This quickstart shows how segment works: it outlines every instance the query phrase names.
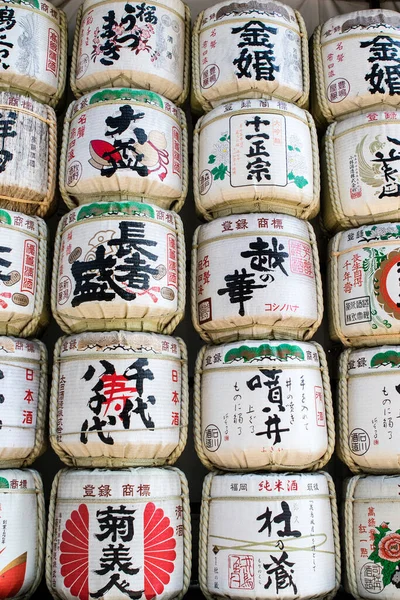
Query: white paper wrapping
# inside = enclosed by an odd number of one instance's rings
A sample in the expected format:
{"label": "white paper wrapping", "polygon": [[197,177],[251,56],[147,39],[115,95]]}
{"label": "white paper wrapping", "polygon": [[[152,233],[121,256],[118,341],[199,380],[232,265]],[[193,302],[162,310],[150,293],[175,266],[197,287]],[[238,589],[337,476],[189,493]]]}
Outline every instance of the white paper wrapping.
{"label": "white paper wrapping", "polygon": [[9,469],[0,471],[0,521],[1,527],[0,550],[0,594],[2,598],[29,598],[39,584],[43,568],[44,524],[44,504],[42,484],[38,472],[27,469]]}
{"label": "white paper wrapping", "polygon": [[[307,40],[302,41],[301,36],[305,34],[305,26],[300,14],[285,4],[260,0],[261,1],[238,4],[227,2],[218,3],[200,13],[194,29],[193,38],[194,66],[193,64],[194,90],[196,101],[207,110],[224,102],[241,98],[270,96],[305,105],[308,99],[308,64],[303,64],[303,57],[308,63]],[[307,69],[307,77],[303,75]]]}
{"label": "white paper wrapping", "polygon": [[43,220],[34,216],[28,216],[16,212],[0,209],[0,334],[30,335],[37,329],[44,306],[44,294],[46,271],[47,237],[47,228]]}
{"label": "white paper wrapping", "polygon": [[41,451],[44,443],[44,434],[47,381],[47,352],[43,343],[36,340],[26,340],[18,338],[0,336],[0,423],[1,427],[0,450],[0,465],[5,466],[19,466],[30,464]]}
{"label": "white paper wrapping", "polygon": [[66,54],[66,25],[64,13],[45,0],[33,0],[28,4],[21,4],[15,1],[0,3],[0,33],[1,37],[0,56],[1,87],[14,89],[35,96],[41,101],[54,105],[58,100],[63,90],[65,84]]}
{"label": "white paper wrapping", "polygon": [[308,339],[319,324],[322,310],[320,275],[312,246],[316,241],[310,225],[293,217],[277,214],[257,213],[236,215],[218,219],[197,229],[194,238],[192,270],[192,314],[195,327],[203,338],[209,341],[230,341],[252,337],[264,337]]}
{"label": "white paper wrapping", "polygon": [[[50,508],[50,518],[54,520],[48,534],[48,550],[51,554],[51,565],[47,572],[47,584],[50,590],[61,595],[67,600],[84,600],[95,596],[120,600],[128,597],[164,599],[174,598],[181,592],[185,593],[188,583],[187,566],[190,561],[190,528],[188,496],[182,489],[183,473],[176,470],[141,468],[115,471],[101,470],[79,470],[63,471],[53,484],[53,494],[57,494]],[[113,561],[115,557],[119,559],[117,570]]]}
{"label": "white paper wrapping", "polygon": [[152,90],[174,100],[182,101],[186,98],[178,98],[184,93],[186,60],[185,51],[185,27],[190,25],[186,23],[185,4],[179,0],[163,0],[155,5],[151,3],[132,3],[120,0],[105,2],[97,0],[84,0],[81,18],[75,32],[75,43],[74,62],[71,83],[78,95],[96,89],[112,86],[139,87]]}
{"label": "white paper wrapping", "polygon": [[[65,200],[70,208],[95,200],[128,199],[145,196],[164,208],[169,208],[185,196],[187,184],[187,167],[186,120],[183,112],[168,100],[152,92],[122,88],[102,90],[85,96],[71,105],[66,116],[63,145],[63,163],[66,169],[61,171],[61,186],[66,192]],[[183,135],[186,142],[183,148]],[[185,170],[185,183],[183,176]]]}
{"label": "white paper wrapping", "polygon": [[[203,491],[200,544],[200,581],[203,589],[214,597],[260,599],[324,597],[337,588],[340,575],[338,556],[337,524],[337,519],[333,486],[328,488],[328,476],[323,473],[318,474],[242,475],[236,474],[207,476]],[[336,534],[332,525],[332,510],[333,506]],[[204,490],[208,491],[211,478],[211,487],[209,495]]]}
{"label": "white paper wrapping", "polygon": [[[196,381],[200,394],[200,406],[194,406],[199,412],[199,421],[195,417],[196,444],[200,435],[201,445],[197,450],[210,466],[225,469],[266,469],[277,470],[288,469],[319,468],[328,461],[333,449],[334,441],[330,440],[330,450],[328,454],[327,416],[324,404],[328,403],[328,418],[332,419],[331,396],[326,372],[323,382],[319,352],[323,353],[322,348],[313,344],[294,341],[283,342],[246,340],[242,342],[206,347],[196,368]],[[333,436],[333,425],[331,421],[329,435]]]}
{"label": "white paper wrapping", "polygon": [[[183,448],[186,439],[188,402],[186,348],[182,340],[148,333],[121,332],[85,333],[60,339],[55,350],[52,397],[50,412],[50,436],[54,449],[66,463],[82,466],[92,461],[96,466],[124,466],[147,463],[163,464],[177,459]],[[116,464],[108,460],[116,458]]]}
{"label": "white paper wrapping", "polygon": [[53,314],[63,330],[69,333],[91,330],[144,329],[169,333],[182,318],[185,291],[184,272],[181,276],[181,263],[184,259],[181,221],[176,214],[148,204],[132,202],[88,204],[63,216],[58,229],[53,274],[52,303]]}
{"label": "white paper wrapping", "polygon": [[200,213],[208,219],[237,212],[257,212],[277,210],[305,218],[316,215],[319,207],[319,176],[318,143],[314,124],[310,114],[296,106],[282,101],[258,99],[248,99],[219,106],[198,121],[195,132],[194,155],[195,173],[194,180],[196,205]]}
{"label": "white paper wrapping", "polygon": [[345,533],[347,577],[347,585],[351,594],[357,598],[393,599],[398,597],[400,562],[400,546],[399,497],[400,476],[362,476],[350,479],[348,483],[345,504]]}
{"label": "white paper wrapping", "polygon": [[366,226],[337,234],[330,243],[329,279],[331,288],[330,299],[330,325],[332,339],[340,339],[345,346],[373,346],[397,340],[400,332],[400,312],[398,264],[400,260],[400,225],[395,223]]}
{"label": "white paper wrapping", "polygon": [[325,227],[335,230],[390,220],[395,220],[399,217],[400,179],[395,165],[400,158],[400,112],[393,110],[371,112],[346,119],[329,126],[324,141],[324,152],[325,158],[323,171],[326,175],[326,185],[322,186],[324,193],[323,208]]}
{"label": "white paper wrapping", "polygon": [[399,74],[400,46],[400,15],[394,11],[379,9],[373,9],[338,15],[328,20],[316,32],[318,37],[314,46],[314,56],[317,91],[317,105],[315,110],[321,113],[330,122],[353,112],[381,105],[398,106],[400,97]]}
{"label": "white paper wrapping", "polygon": [[383,346],[377,348],[353,350],[343,353],[341,361],[339,392],[339,405],[338,418],[340,451],[343,459],[354,472],[362,470],[369,472],[394,472],[399,470],[400,461],[398,421],[400,410],[400,390],[398,373],[400,362],[400,346]]}

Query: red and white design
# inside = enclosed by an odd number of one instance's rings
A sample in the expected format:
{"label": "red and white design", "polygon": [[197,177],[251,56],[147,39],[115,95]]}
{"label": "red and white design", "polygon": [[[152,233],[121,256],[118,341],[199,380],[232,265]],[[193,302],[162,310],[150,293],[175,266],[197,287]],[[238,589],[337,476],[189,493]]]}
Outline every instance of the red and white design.
{"label": "red and white design", "polygon": [[65,586],[69,589],[73,596],[83,600],[89,600],[89,513],[86,504],[81,504],[78,508],[72,512],[70,517],[66,522],[64,531],[62,533],[62,541],[60,545],[60,555],[61,575],[63,576]]}
{"label": "red and white design", "polygon": [[155,503],[149,503],[145,505],[144,514],[144,569],[145,591],[146,600],[151,600],[159,596],[163,593],[166,584],[170,583],[171,575],[175,568],[175,564],[176,554],[175,550],[177,542],[174,536],[174,530],[171,526],[171,522],[162,509],[156,507]]}

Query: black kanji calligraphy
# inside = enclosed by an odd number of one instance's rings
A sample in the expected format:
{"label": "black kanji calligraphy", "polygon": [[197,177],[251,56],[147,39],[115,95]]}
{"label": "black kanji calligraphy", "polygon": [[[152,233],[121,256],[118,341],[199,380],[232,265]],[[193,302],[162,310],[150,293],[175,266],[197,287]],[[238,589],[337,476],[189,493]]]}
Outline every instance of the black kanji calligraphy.
{"label": "black kanji calligraphy", "polygon": [[[261,376],[258,374],[253,377],[246,382],[248,388],[252,391],[263,386],[268,387],[268,401],[272,404],[276,404],[280,412],[284,412],[282,388],[280,384],[280,375],[282,370],[259,369],[260,373],[267,379],[262,382],[261,380]],[[263,412],[270,412],[271,408],[268,406],[263,409]]]}
{"label": "black kanji calligraphy", "polygon": [[233,63],[237,68],[236,74],[239,79],[243,77],[250,78],[254,76],[257,81],[264,80],[271,81],[275,81],[275,72],[279,72],[279,67],[275,63],[276,59],[274,53],[275,44],[270,41],[270,35],[277,35],[277,27],[269,26],[260,21],[250,21],[242,26],[232,28],[232,34],[240,34],[240,41],[237,46],[241,51],[239,57],[235,58]]}
{"label": "black kanji calligraphy", "polygon": [[14,154],[10,151],[5,148],[7,138],[14,138],[17,134],[15,127],[16,122],[17,118],[17,113],[14,111],[9,111],[7,115],[4,113],[0,113],[0,137],[1,141],[0,154],[0,173],[5,171],[7,163],[13,159]]}
{"label": "black kanji calligraphy", "polygon": [[5,8],[0,8],[0,55],[1,65],[3,69],[7,70],[10,65],[4,61],[9,57],[10,51],[15,45],[11,42],[7,42],[7,34],[6,32],[11,30],[15,26],[16,22],[15,16],[14,9],[3,7]]}
{"label": "black kanji calligraphy", "polygon": [[395,40],[387,35],[379,35],[369,41],[360,42],[360,47],[369,49],[370,54],[368,61],[373,64],[370,72],[365,75],[365,80],[370,83],[369,91],[373,94],[377,93],[393,95],[400,94],[400,41]]}
{"label": "black kanji calligraphy", "polygon": [[228,294],[230,303],[235,304],[239,304],[239,315],[244,316],[244,303],[252,299],[254,290],[266,287],[266,284],[256,284],[254,277],[255,273],[247,273],[246,269],[242,268],[241,271],[235,269],[233,274],[229,274],[224,277],[227,286],[218,290],[218,295]]}
{"label": "black kanji calligraphy", "polygon": [[279,558],[271,554],[270,557],[271,563],[263,565],[267,575],[269,576],[267,582],[264,586],[265,589],[269,589],[274,580],[275,586],[276,594],[280,594],[282,590],[292,587],[294,594],[297,594],[297,587],[294,582],[293,578],[294,570],[292,567],[294,567],[295,563],[288,560],[288,554],[284,550]]}
{"label": "black kanji calligraphy", "polygon": [[131,542],[134,536],[134,522],[136,509],[128,509],[125,505],[121,505],[118,507],[108,506],[102,510],[97,510],[96,515],[99,527],[101,533],[95,535],[99,541],[103,541],[109,538],[115,543],[118,538],[125,542]]}
{"label": "black kanji calligraphy", "polygon": [[[386,156],[380,150],[375,153],[375,159],[372,159],[372,162],[378,163],[381,167],[385,182],[382,190],[378,198],[389,197],[395,197],[400,196],[400,185],[396,176],[399,170],[394,167],[394,163],[400,160],[400,152],[393,148],[391,148]],[[397,146],[400,146],[400,140],[387,136],[387,140],[391,143]]]}
{"label": "black kanji calligraphy", "polygon": [[10,274],[4,273],[2,272],[2,268],[9,268],[12,264],[10,260],[6,260],[8,259],[2,257],[1,254],[6,254],[7,256],[11,253],[12,249],[11,247],[4,246],[0,246],[0,281],[7,282],[11,281],[10,280]]}
{"label": "black kanji calligraphy", "polygon": [[129,575],[134,575],[139,572],[139,568],[132,568],[133,563],[130,554],[130,548],[120,543],[118,545],[110,544],[105,548],[102,549],[102,556],[100,559],[101,568],[94,571],[100,575],[104,575],[115,569]]}
{"label": "black kanji calligraphy", "polygon": [[282,512],[272,518],[272,511],[267,507],[265,512],[258,516],[255,520],[263,522],[261,527],[258,531],[258,533],[263,533],[266,529],[268,537],[270,537],[272,532],[272,525],[273,523],[277,524],[284,523],[284,528],[281,530],[277,530],[277,535],[280,537],[301,537],[301,531],[291,529],[291,520],[292,514],[289,505],[286,501],[282,501],[281,506]]}
{"label": "black kanji calligraphy", "polygon": [[[266,431],[257,432],[256,436],[266,435],[269,440],[273,440],[273,445],[281,442],[281,433],[290,431],[290,428],[281,428],[279,427],[281,420],[277,414],[269,415],[267,420],[264,422],[266,427]],[[263,412],[268,412],[267,407],[263,409]]]}
{"label": "black kanji calligraphy", "polygon": [[276,279],[273,274],[278,267],[285,276],[289,276],[284,266],[285,260],[290,255],[285,251],[285,247],[283,243],[279,243],[276,237],[272,237],[270,242],[264,240],[260,237],[256,237],[256,241],[249,243],[249,249],[240,253],[243,258],[250,258],[250,267],[256,271],[260,271],[266,274],[259,277],[265,282],[272,282]]}

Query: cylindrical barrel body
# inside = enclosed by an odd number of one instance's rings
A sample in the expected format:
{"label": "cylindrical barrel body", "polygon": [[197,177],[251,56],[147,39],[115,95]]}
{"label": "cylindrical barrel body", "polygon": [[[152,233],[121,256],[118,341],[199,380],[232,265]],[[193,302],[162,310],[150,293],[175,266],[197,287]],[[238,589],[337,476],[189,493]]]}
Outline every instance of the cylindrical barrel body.
{"label": "cylindrical barrel body", "polygon": [[45,305],[45,296],[47,269],[47,226],[41,218],[7,210],[0,208],[0,334],[23,336],[30,336],[35,334],[39,328],[45,324],[47,313]]}
{"label": "cylindrical barrel body", "polygon": [[319,123],[332,122],[355,112],[397,107],[400,102],[400,94],[398,66],[400,59],[400,37],[399,33],[400,17],[398,12],[384,9],[373,9],[353,12],[334,16],[316,29],[313,38],[313,55],[315,79],[315,100],[313,104],[314,116]]}
{"label": "cylindrical barrel body", "polygon": [[81,466],[109,466],[113,467],[173,463],[178,458],[184,447],[187,435],[188,403],[187,359],[186,347],[181,339],[146,333],[118,331],[87,333],[61,338],[56,345],[54,358],[53,381],[50,408],[50,438],[54,449],[63,461],[70,465]]}
{"label": "cylindrical barrel body", "polygon": [[30,96],[53,107],[57,104],[61,97],[65,88],[67,53],[67,27],[65,13],[46,0],[34,0],[30,4],[1,2],[0,6],[1,16],[0,32],[1,36],[1,47],[0,70],[1,74],[0,89],[13,90]]}
{"label": "cylindrical barrel body", "polygon": [[181,219],[176,214],[148,204],[132,202],[103,202],[83,206],[72,211],[63,217],[58,227],[54,259],[52,291],[52,308],[54,316],[62,329],[68,333],[122,329],[155,331],[165,333],[171,333],[183,316],[185,297],[185,252]]}
{"label": "cylindrical barrel body", "polygon": [[318,142],[313,119],[309,113],[294,105],[282,101],[259,99],[248,99],[219,106],[198,120],[194,134],[194,189],[197,211],[207,219],[243,212],[281,212],[304,218],[310,218],[316,215],[319,209],[319,171]]}
{"label": "cylindrical barrel body", "polygon": [[188,181],[188,155],[186,121],[184,113],[168,100],[152,92],[121,88],[101,90],[87,95],[71,104],[65,119],[60,171],[60,186],[62,195],[70,210],[81,204],[100,201],[144,199],[167,209],[180,209],[186,196]]}
{"label": "cylindrical barrel body", "polygon": [[292,217],[279,214],[258,213],[235,215],[225,218],[220,218],[197,229],[194,236],[192,260],[192,315],[194,326],[204,340],[214,342],[253,338],[298,339],[309,339],[320,324],[323,308],[318,256],[314,233],[310,224]]}
{"label": "cylindrical barrel body", "polygon": [[181,105],[186,98],[189,84],[189,32],[191,24],[189,8],[180,0],[161,0],[154,5],[150,3],[131,3],[119,0],[104,2],[100,0],[85,0],[78,13],[75,35],[71,74],[71,86],[76,98],[89,91],[110,86],[117,87],[141,88],[159,93]]}
{"label": "cylindrical barrel body", "polygon": [[346,550],[346,567],[345,588],[357,599],[370,599],[393,600],[398,597],[398,592],[400,576],[400,539],[399,496],[400,476],[367,476],[363,475],[351,478],[347,483],[344,507],[345,520],[344,525],[344,546]]}
{"label": "cylindrical barrel body", "polygon": [[335,491],[332,479],[326,473],[321,472],[316,474],[245,474],[207,475],[203,488],[200,529],[200,558],[199,577],[201,589],[207,598],[252,598],[277,600],[283,596],[288,599],[303,598],[323,598],[334,594],[340,584],[340,556]]}
{"label": "cylindrical barrel body", "polygon": [[329,322],[332,339],[339,340],[346,346],[356,347],[400,343],[400,306],[399,283],[400,243],[400,223],[386,223],[378,225],[365,226],[339,233],[332,239],[329,245]]}
{"label": "cylindrical barrel body", "polygon": [[45,524],[45,513],[43,487],[39,473],[29,469],[7,469],[0,471],[0,501],[1,505],[0,522],[1,527],[0,552],[0,597],[26,600],[31,597],[37,588],[41,580],[44,564]]}
{"label": "cylindrical barrel body", "polygon": [[70,600],[98,597],[122,598],[124,594],[131,598],[142,597],[166,600],[184,596],[190,582],[191,558],[190,512],[187,481],[183,473],[175,469],[138,468],[115,470],[63,470],[56,477],[53,484],[49,516],[47,551],[49,558],[46,571],[46,579],[49,590],[57,598],[61,597]]}
{"label": "cylindrical barrel body", "polygon": [[193,88],[195,101],[206,111],[222,103],[243,98],[272,97],[306,106],[308,102],[309,86],[309,74],[307,33],[303,19],[299,12],[277,1],[260,0],[243,3],[238,5],[227,1],[216,4],[200,13],[195,23],[193,33]]}
{"label": "cylindrical barrel body", "polygon": [[206,347],[199,352],[195,374],[194,415],[196,450],[203,463],[208,467],[232,470],[286,470],[319,469],[328,462],[334,447],[334,428],[332,403],[326,359],[322,347],[316,344],[293,341],[247,341]]}

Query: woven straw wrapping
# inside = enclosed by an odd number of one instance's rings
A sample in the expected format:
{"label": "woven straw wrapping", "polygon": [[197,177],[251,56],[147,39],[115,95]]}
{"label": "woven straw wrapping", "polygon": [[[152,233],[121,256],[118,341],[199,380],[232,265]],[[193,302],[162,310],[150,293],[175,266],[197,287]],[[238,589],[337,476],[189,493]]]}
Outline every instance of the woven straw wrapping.
{"label": "woven straw wrapping", "polygon": [[[0,189],[0,207],[8,210],[19,211],[29,215],[35,215],[41,217],[45,217],[55,209],[55,193],[57,162],[57,122],[54,110],[49,106],[42,107],[48,113],[46,118],[42,117],[35,111],[13,105],[5,104],[1,104],[0,109],[13,111],[22,116],[29,116],[34,121],[41,121],[45,123],[48,133],[48,138],[44,148],[39,147],[37,152],[42,152],[46,156],[47,168],[47,178],[46,187],[39,193],[35,190],[24,186],[24,179],[20,182],[16,179],[14,184],[10,180],[7,185],[3,185]],[[15,138],[14,160],[17,160],[15,151],[23,145],[29,144],[33,132],[24,130],[23,134],[20,128],[20,135]],[[15,173],[24,177],[24,170],[20,170]]]}
{"label": "woven straw wrapping", "polygon": [[[77,65],[79,58],[79,47],[84,3],[82,3],[78,10],[74,35],[70,79],[70,85],[75,98],[79,98],[86,93],[105,87],[123,87],[148,89],[164,95],[174,102],[176,105],[181,106],[187,98],[189,92],[190,72],[189,74],[190,58],[190,44],[191,16],[189,7],[184,2],[184,27],[185,31],[184,48],[183,85],[181,92],[177,97],[169,97],[165,90],[166,80],[161,90],[159,85],[151,81],[151,73],[142,72],[137,79],[126,73],[120,71],[116,77],[112,78],[108,77],[106,67],[103,72],[103,77],[99,72],[96,76],[98,80],[95,85],[82,87],[76,77]],[[135,59],[134,54],[132,54],[132,63],[136,60],[140,61],[140,57]],[[113,2],[124,1],[125,0],[114,0],[109,3],[111,9]]]}
{"label": "woven straw wrapping", "polygon": [[[287,112],[276,108],[279,104],[274,101],[270,101],[271,107],[260,108],[253,100],[254,108],[240,108],[240,103],[235,103],[233,111],[227,111],[222,114],[219,108],[215,109],[216,117],[210,121],[211,113],[199,119],[194,130],[193,149],[193,184],[195,203],[198,215],[208,221],[215,218],[237,213],[260,212],[274,212],[287,214],[304,219],[310,219],[318,215],[320,203],[320,174],[318,140],[313,118],[308,112],[304,110],[304,120],[307,124],[311,140],[312,184],[312,196],[310,200],[306,197],[299,199],[300,194],[293,192],[293,186],[282,187],[273,183],[273,174],[271,182],[264,186],[243,184],[241,187],[233,186],[228,177],[223,181],[227,181],[225,188],[216,193],[215,203],[211,208],[205,207],[200,190],[200,144],[202,136],[204,146],[211,154],[210,142],[215,139],[206,136],[208,126],[218,120],[230,121],[231,117],[238,115],[267,115],[276,114],[284,116],[286,128],[295,123],[303,120],[295,111],[291,112],[290,104]],[[228,143],[230,155],[234,149],[231,139]],[[309,149],[302,149],[301,153],[302,159]],[[232,199],[233,189],[235,190],[236,198]],[[286,162],[288,157],[286,149]]]}
{"label": "woven straw wrapping", "polygon": [[61,251],[62,232],[64,227],[63,222],[59,223],[55,243],[52,276],[51,301],[52,314],[64,333],[78,333],[84,331],[105,331],[124,329],[130,331],[153,331],[170,335],[182,319],[184,315],[186,287],[186,256],[182,221],[179,216],[174,213],[174,221],[176,230],[177,248],[177,311],[173,314],[167,314],[163,317],[152,317],[146,314],[142,317],[118,318],[104,314],[102,319],[87,317],[77,314],[73,314],[72,309],[67,316],[58,308],[57,297],[58,274]]}
{"label": "woven straw wrapping", "polygon": [[[22,337],[31,337],[46,326],[48,322],[48,311],[46,303],[47,269],[48,244],[47,233],[47,227],[45,223],[42,219],[35,217],[31,217],[31,219],[37,219],[38,231],[37,275],[33,311],[31,315],[26,315],[22,314],[18,317],[18,313],[12,313],[8,320],[0,321],[0,335],[14,335]],[[18,231],[20,230],[12,225],[0,224],[0,230],[9,228]]]}
{"label": "woven straw wrapping", "polygon": [[[327,464],[333,453],[335,445],[335,427],[329,373],[325,353],[322,347],[318,343],[313,342],[318,354],[321,367],[321,372],[323,387],[325,407],[326,422],[328,441],[326,450],[319,460],[315,460],[307,464],[299,465],[276,463],[272,460],[256,470],[251,463],[247,464],[246,468],[229,468],[216,465],[210,460],[209,455],[204,450],[202,431],[202,401],[201,397],[202,389],[202,378],[205,352],[209,348],[205,345],[198,354],[195,366],[193,405],[193,421],[195,450],[203,465],[210,470],[214,471],[223,469],[229,471],[251,472],[257,470],[277,471],[288,470],[294,471],[313,470],[311,471],[319,470]],[[258,368],[253,365],[249,365],[248,370],[254,370]],[[281,369],[285,368],[285,364],[279,363]],[[295,431],[291,433],[295,436]],[[246,451],[243,447],[242,452]]]}
{"label": "woven straw wrapping", "polygon": [[[68,148],[70,139],[71,123],[75,117],[74,110],[76,103],[72,102],[67,111],[64,122],[60,160],[59,181],[60,194],[70,211],[80,205],[92,202],[128,201],[151,202],[158,206],[179,212],[184,204],[187,195],[189,174],[188,159],[188,138],[186,117],[182,109],[177,109],[182,138],[181,154],[182,158],[182,189],[180,194],[177,198],[163,197],[163,185],[155,179],[149,182],[149,192],[141,195],[135,193],[135,185],[140,184],[143,177],[132,178],[130,182],[132,189],[123,189],[117,192],[107,189],[108,177],[104,177],[98,172],[96,184],[103,187],[102,192],[79,193],[75,195],[67,190],[66,180]],[[106,102],[90,105],[85,108],[85,112],[91,109],[95,109],[104,104],[110,105],[110,110],[115,105],[128,104],[126,100],[110,100]],[[130,105],[148,108],[150,104],[136,101],[132,101]],[[150,106],[153,111],[161,109]],[[90,154],[86,155],[89,159]],[[167,115],[168,113],[161,111]]]}
{"label": "woven straw wrapping", "polygon": [[[222,475],[224,472],[218,471],[214,473],[210,473],[205,477],[203,485],[200,519],[199,546],[199,580],[201,591],[208,600],[218,600],[221,596],[209,593],[207,580],[208,562],[208,542],[209,524],[211,496],[211,489],[213,478],[218,475]],[[327,600],[334,598],[339,588],[341,579],[341,558],[338,514],[337,510],[335,486],[331,477],[327,472],[318,472],[326,477],[329,491],[332,520],[333,534],[335,553],[335,586],[333,590],[325,596],[310,596],[309,599],[320,598]],[[266,592],[265,598],[271,597],[271,592]]]}
{"label": "woven straw wrapping", "polygon": [[[47,84],[41,81],[40,78],[18,72],[11,68],[7,71],[2,71],[8,75],[1,78],[0,85],[0,90],[10,91],[26,95],[42,103],[48,104],[51,107],[56,107],[62,96],[65,89],[67,65],[67,44],[68,40],[66,15],[62,9],[51,7],[59,14],[60,20],[59,24],[60,36],[60,49],[57,82],[57,88],[55,92],[46,91]],[[34,14],[39,18],[46,18],[53,21],[53,17],[51,17],[43,11],[27,5],[18,5],[17,7],[26,11],[26,16]],[[48,39],[39,41],[40,49],[44,58],[47,49]],[[33,32],[23,31],[23,36],[28,42],[32,42],[32,38]],[[23,57],[24,61],[31,60],[29,47],[27,48],[25,56]],[[2,3],[2,6],[9,8],[9,3]],[[46,43],[46,48],[42,46]]]}
{"label": "woven straw wrapping", "polygon": [[[334,122],[328,128],[324,138],[321,159],[324,177],[323,194],[323,216],[325,228],[333,232],[363,225],[400,220],[400,210],[398,198],[390,195],[390,189],[386,190],[384,171],[376,162],[379,150],[383,157],[388,156],[391,149],[388,137],[394,138],[398,137],[399,122],[400,114],[393,109],[388,112],[373,113],[373,121],[367,114],[348,118],[338,123]],[[353,189],[353,181],[350,177],[353,157],[358,161],[354,164],[355,176],[358,186]],[[377,147],[378,140],[385,144],[384,151]],[[378,173],[372,169],[378,165]]]}
{"label": "woven straw wrapping", "polygon": [[[397,224],[386,223],[380,226],[368,227],[338,233],[331,240],[329,244],[328,271],[328,286],[327,293],[328,301],[329,333],[332,340],[339,341],[346,347],[370,347],[398,343],[399,334],[397,330],[397,317],[393,314],[394,308],[386,309],[380,296],[388,293],[385,280],[386,274],[381,272],[388,262],[384,252],[389,253],[396,250],[400,243],[398,239]],[[342,288],[345,281],[339,262],[343,256],[351,260],[354,252],[359,255],[366,248],[380,252],[384,247],[383,258],[378,261],[374,260],[369,262],[369,272],[362,271],[363,287],[354,288],[353,295],[357,289],[357,295],[364,298],[363,294],[369,293],[370,316],[368,330],[363,334],[352,333],[357,322],[351,323],[351,335],[346,335],[341,324],[343,300],[351,300],[357,296],[345,295]],[[382,235],[378,234],[378,239],[373,239],[361,244],[356,234],[362,229],[370,231],[381,230]],[[355,236],[348,249],[340,249],[343,236],[347,236],[351,233]],[[363,253],[360,259],[371,258],[370,254]],[[383,231],[389,236],[382,240]],[[365,320],[358,326],[363,327]],[[376,317],[378,325],[373,322]]]}
{"label": "woven straw wrapping", "polygon": [[[189,494],[189,487],[186,477],[183,472],[176,468],[172,467],[160,467],[160,469],[176,472],[179,476],[181,484],[183,513],[182,517],[183,521],[183,548],[184,552],[183,577],[183,587],[181,592],[170,600],[182,600],[188,589],[190,584],[192,561],[192,539]],[[49,590],[55,600],[64,600],[64,595],[60,595],[53,585],[52,578],[53,535],[54,531],[55,514],[59,481],[62,474],[73,471],[72,469],[62,469],[56,475],[52,485],[48,518],[45,571],[46,583]],[[132,500],[133,504],[136,501]]]}
{"label": "woven straw wrapping", "polygon": [[[40,341],[35,339],[31,341],[39,346],[40,354],[40,358],[38,366],[39,376],[38,393],[36,415],[35,435],[34,444],[30,452],[25,458],[5,459],[0,459],[0,468],[18,468],[30,466],[37,458],[43,454],[47,447],[47,442],[45,434],[45,430],[47,406],[48,370],[47,365],[48,363],[46,346]],[[4,365],[12,364],[12,357],[0,357],[0,365],[3,361]],[[3,423],[3,428],[7,430],[7,423]],[[18,357],[14,359],[18,363]],[[15,433],[18,435],[18,431]]]}
{"label": "woven straw wrapping", "polygon": [[234,341],[250,338],[257,339],[267,338],[274,339],[294,339],[307,341],[311,339],[321,323],[323,314],[323,299],[319,257],[315,234],[311,224],[306,222],[312,253],[312,257],[315,275],[317,316],[315,323],[308,327],[289,327],[278,319],[272,324],[259,324],[254,318],[252,323],[244,325],[237,324],[218,329],[206,330],[199,324],[197,302],[197,290],[198,240],[201,226],[197,228],[194,234],[192,250],[191,291],[191,309],[193,326],[204,341],[214,343]]}
{"label": "woven straw wrapping", "polygon": [[[158,466],[174,464],[184,450],[187,440],[189,400],[188,384],[187,351],[186,345],[181,338],[175,338],[179,346],[181,354],[181,389],[179,443],[167,458],[152,458],[144,459],[133,457],[108,457],[104,456],[94,457],[75,457],[66,452],[57,440],[58,430],[58,403],[60,372],[61,348],[68,336],[63,336],[57,342],[54,351],[54,356],[52,382],[50,398],[49,435],[52,448],[64,463],[72,467],[96,467],[117,468],[141,466]],[[132,359],[137,357],[137,353],[131,353]],[[153,436],[157,431],[157,426],[152,431]],[[103,353],[101,358],[106,358]],[[135,435],[133,430],[131,435]]]}
{"label": "woven straw wrapping", "polygon": [[256,87],[256,83],[253,79],[248,88],[242,91],[237,88],[231,90],[228,85],[225,93],[215,101],[209,101],[201,91],[200,78],[201,57],[200,40],[200,33],[205,11],[200,12],[195,21],[192,34],[192,97],[191,101],[195,112],[201,107],[205,113],[221,103],[240,99],[255,98],[273,98],[285,101],[293,102],[302,108],[307,108],[309,101],[310,80],[309,61],[308,37],[304,19],[298,11],[294,10],[295,17],[300,31],[301,51],[302,85],[302,93],[295,97],[288,97],[280,95],[279,88],[275,89],[271,89],[271,93],[265,92],[261,89]]}

